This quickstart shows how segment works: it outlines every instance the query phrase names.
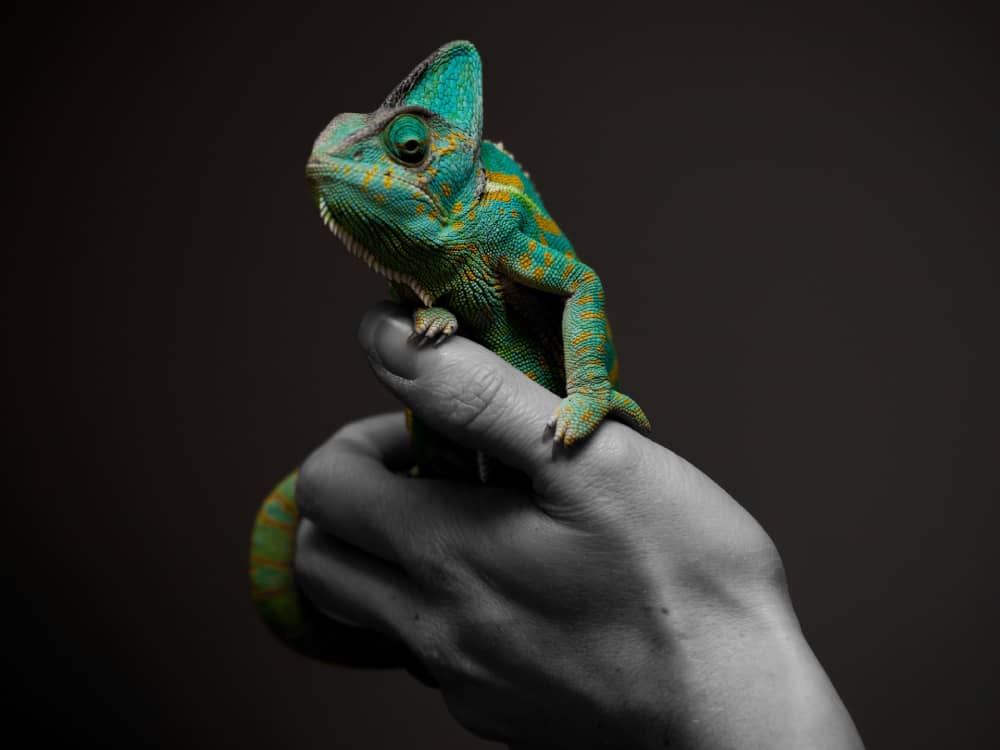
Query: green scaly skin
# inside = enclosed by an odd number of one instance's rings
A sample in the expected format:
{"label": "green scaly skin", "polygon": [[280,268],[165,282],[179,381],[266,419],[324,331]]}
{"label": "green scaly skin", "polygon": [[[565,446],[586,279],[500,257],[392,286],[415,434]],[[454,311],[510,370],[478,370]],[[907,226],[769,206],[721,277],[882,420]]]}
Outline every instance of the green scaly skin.
{"label": "green scaly skin", "polygon": [[[578,258],[568,240],[545,209],[526,172],[501,145],[482,140],[482,90],[480,57],[472,44],[460,40],[441,47],[405,78],[373,114],[339,114],[317,138],[305,172],[323,222],[352,252],[389,280],[394,297],[413,306],[414,335],[439,342],[460,329],[563,399],[547,423],[555,441],[568,446],[588,436],[607,415],[647,432],[651,425],[634,400],[616,390],[617,362],[604,305],[605,295],[598,275]],[[312,612],[295,587],[291,569],[297,514],[293,473],[263,502],[253,533],[250,570],[256,604],[266,623],[280,638],[304,653],[339,663],[380,663],[386,656],[366,640],[365,631],[344,627]],[[415,423],[413,431],[421,473],[457,473],[439,458],[450,450],[447,442]],[[466,469],[476,461],[465,454]]]}

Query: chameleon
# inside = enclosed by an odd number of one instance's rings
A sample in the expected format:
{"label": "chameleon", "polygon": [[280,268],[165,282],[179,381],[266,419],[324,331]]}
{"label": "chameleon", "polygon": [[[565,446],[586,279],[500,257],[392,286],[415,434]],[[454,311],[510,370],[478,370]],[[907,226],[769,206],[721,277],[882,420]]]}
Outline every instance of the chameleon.
{"label": "chameleon", "polygon": [[[397,85],[373,113],[340,113],[318,135],[306,166],[306,181],[323,223],[350,252],[388,280],[393,299],[412,308],[413,335],[419,343],[440,343],[458,332],[484,345],[530,378],[563,398],[546,423],[555,442],[570,446],[587,437],[609,415],[643,432],[651,431],[649,420],[633,400],[617,390],[618,364],[605,307],[605,293],[596,272],[580,260],[566,236],[546,210],[532,180],[502,144],[482,139],[482,73],[480,57],[472,42],[455,41],[438,48]],[[294,471],[273,489],[260,508],[252,534],[250,572],[256,609],[278,638],[306,655],[340,664],[377,666],[406,658],[375,634],[321,616],[296,587],[292,571],[297,513]],[[407,412],[419,475],[488,475],[488,461],[437,436]]]}

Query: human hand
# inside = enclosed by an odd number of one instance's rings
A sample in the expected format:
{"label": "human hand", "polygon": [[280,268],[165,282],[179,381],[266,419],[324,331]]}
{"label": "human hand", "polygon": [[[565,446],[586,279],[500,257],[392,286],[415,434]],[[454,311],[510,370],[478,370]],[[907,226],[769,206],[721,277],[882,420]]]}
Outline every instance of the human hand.
{"label": "human hand", "polygon": [[397,308],[383,304],[365,315],[359,336],[378,378],[432,428],[528,474],[532,488],[523,490],[408,477],[396,472],[412,460],[402,415],[375,417],[345,426],[302,465],[296,495],[302,515],[296,557],[296,578],[315,604],[329,616],[379,631],[408,645],[435,679],[453,716],[476,734],[520,747],[861,747],[852,722],[801,635],[787,596],[780,558],[762,528],[714,482],[675,454],[617,422],[605,421],[592,437],[569,450],[554,445],[543,425],[559,400],[487,350],[459,336],[440,347],[419,347],[410,341],[411,321]]}

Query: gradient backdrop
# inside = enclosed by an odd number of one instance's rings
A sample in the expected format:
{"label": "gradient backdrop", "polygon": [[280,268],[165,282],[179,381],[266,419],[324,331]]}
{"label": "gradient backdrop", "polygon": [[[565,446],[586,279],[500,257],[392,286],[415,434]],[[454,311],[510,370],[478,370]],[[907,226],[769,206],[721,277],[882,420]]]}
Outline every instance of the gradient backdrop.
{"label": "gradient backdrop", "polygon": [[306,194],[302,169],[313,138],[335,113],[371,110],[412,66],[445,40],[471,38],[485,59],[486,136],[503,141],[530,170],[556,219],[605,281],[627,388],[655,423],[656,437],[717,479],[761,521],[782,551],[802,626],[872,749],[959,747],[995,733],[998,708],[998,372],[997,363],[998,135],[995,19],[969,13],[810,17],[757,9],[698,25],[662,5],[654,18],[629,9],[545,11],[497,3],[461,8],[379,2],[360,5],[279,3],[206,8],[14,11],[7,23],[8,116],[4,149],[13,191],[4,225],[5,433],[17,491],[7,497],[7,620],[17,631],[5,648],[28,667],[6,677],[21,697],[8,727],[29,726],[39,742],[55,733],[146,747],[485,748],[450,720],[439,697],[401,673],[345,673],[304,661],[278,647],[253,617],[245,573],[248,533],[257,502],[277,479],[339,424],[394,405],[373,379],[353,338],[356,322],[384,285],[324,230]]}

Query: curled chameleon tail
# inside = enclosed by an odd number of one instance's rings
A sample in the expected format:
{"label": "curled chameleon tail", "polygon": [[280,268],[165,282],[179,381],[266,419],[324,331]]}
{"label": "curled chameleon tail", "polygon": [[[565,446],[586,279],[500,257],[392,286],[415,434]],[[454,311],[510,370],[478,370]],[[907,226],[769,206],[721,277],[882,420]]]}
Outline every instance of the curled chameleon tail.
{"label": "curled chameleon tail", "polygon": [[306,628],[303,598],[294,583],[292,567],[299,514],[294,498],[297,472],[292,472],[274,487],[259,509],[252,532],[250,558],[250,574],[253,600],[259,613],[272,632],[284,641],[293,645]]}
{"label": "curled chameleon tail", "polygon": [[296,651],[307,657],[346,667],[381,668],[404,667],[427,684],[435,684],[422,666],[405,647],[375,632],[342,624],[322,614],[298,589],[293,574],[295,539],[300,514],[295,502],[296,472],[292,472],[273,488],[260,506],[252,532],[250,556],[250,575],[253,601],[259,614],[271,632],[280,640]]}

